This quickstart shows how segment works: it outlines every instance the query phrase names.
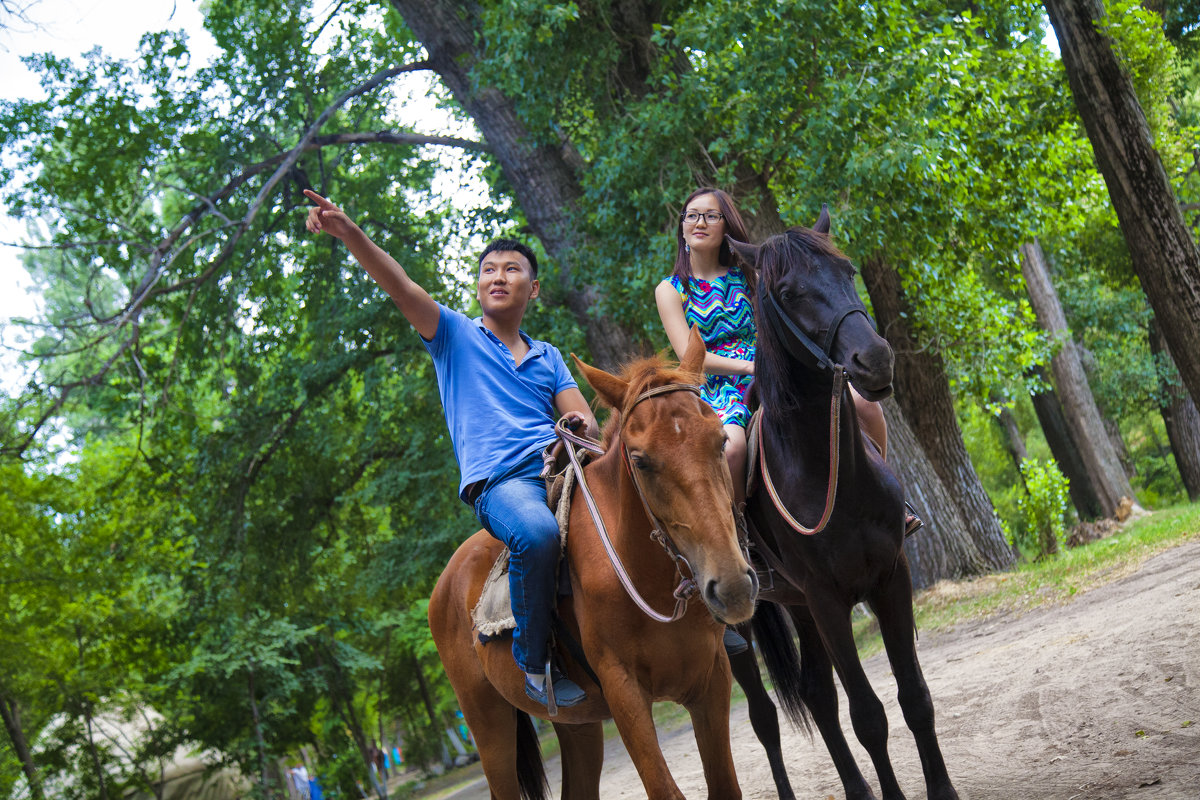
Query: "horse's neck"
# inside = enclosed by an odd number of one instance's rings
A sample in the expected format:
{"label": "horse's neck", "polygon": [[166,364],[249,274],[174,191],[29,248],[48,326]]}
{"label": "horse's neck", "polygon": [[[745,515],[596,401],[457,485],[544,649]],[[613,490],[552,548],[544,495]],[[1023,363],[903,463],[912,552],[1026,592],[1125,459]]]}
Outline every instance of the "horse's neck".
{"label": "horse's neck", "polygon": [[[832,382],[804,371],[799,378],[789,381],[788,403],[782,408],[772,408],[769,398],[764,398],[763,411],[766,425],[765,429],[786,451],[807,464],[824,468],[828,464],[830,449],[831,417],[834,412],[832,404]],[[865,446],[851,393],[848,387],[843,387],[837,410],[839,416],[839,471],[844,473],[863,462]]]}

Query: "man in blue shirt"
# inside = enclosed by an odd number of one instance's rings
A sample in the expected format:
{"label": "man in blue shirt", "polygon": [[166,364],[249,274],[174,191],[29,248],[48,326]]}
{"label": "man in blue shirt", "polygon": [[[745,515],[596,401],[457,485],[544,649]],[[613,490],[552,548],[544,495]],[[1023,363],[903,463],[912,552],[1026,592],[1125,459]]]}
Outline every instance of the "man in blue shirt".
{"label": "man in blue shirt", "polygon": [[[385,290],[420,336],[433,359],[445,416],[461,474],[459,497],[471,504],[484,527],[510,549],[510,589],[516,626],[512,650],[518,666],[526,673],[526,694],[546,705],[546,681],[559,552],[559,531],[554,515],[547,506],[539,452],[554,439],[555,414],[596,427],[592,413],[557,348],[528,336],[519,328],[528,305],[539,293],[536,255],[522,244],[509,240],[494,240],[480,255],[477,296],[484,314],[475,321],[433,300],[394,259],[375,244],[340,208],[308,189],[304,192],[316,205],[308,211],[306,223],[309,232],[326,232],[342,241],[375,281]],[[557,705],[572,706],[584,700],[584,691],[557,670],[550,676]]]}

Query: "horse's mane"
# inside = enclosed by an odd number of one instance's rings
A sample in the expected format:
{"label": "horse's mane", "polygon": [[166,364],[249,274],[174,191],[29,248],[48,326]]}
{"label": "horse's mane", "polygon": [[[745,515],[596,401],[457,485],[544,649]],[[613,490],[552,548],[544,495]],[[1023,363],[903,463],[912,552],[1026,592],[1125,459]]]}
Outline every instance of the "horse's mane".
{"label": "horse's mane", "polygon": [[621,367],[618,376],[630,385],[622,409],[613,409],[618,412],[610,414],[601,431],[601,441],[607,449],[619,430],[619,421],[627,415],[634,401],[643,392],[651,388],[673,383],[681,383],[697,385],[703,382],[703,376],[681,370],[676,362],[668,360],[661,352],[653,355],[634,359]]}
{"label": "horse's mane", "polygon": [[820,233],[809,228],[793,227],[783,233],[771,237],[762,243],[757,265],[758,277],[768,289],[773,289],[776,283],[786,271],[783,266],[787,259],[789,250],[796,250],[807,263],[814,257],[825,256],[840,260],[848,260],[847,256],[834,244],[828,234]]}
{"label": "horse's mane", "polygon": [[[757,271],[762,286],[769,291],[773,291],[781,279],[799,263],[800,268],[810,270],[815,267],[815,260],[823,257],[838,260],[848,260],[845,254],[833,244],[828,234],[820,233],[809,228],[794,227],[781,234],[770,237],[760,247],[757,262]],[[781,414],[798,411],[800,404],[794,372],[782,344],[767,325],[756,293],[752,300],[755,308],[755,317],[758,322],[756,346],[755,387],[763,406]]]}

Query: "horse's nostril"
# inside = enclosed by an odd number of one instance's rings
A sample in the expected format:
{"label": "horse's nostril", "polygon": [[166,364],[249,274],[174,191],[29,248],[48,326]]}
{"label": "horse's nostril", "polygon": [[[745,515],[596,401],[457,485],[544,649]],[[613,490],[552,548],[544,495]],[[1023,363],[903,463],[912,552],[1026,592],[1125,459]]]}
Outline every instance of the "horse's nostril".
{"label": "horse's nostril", "polygon": [[724,608],[725,604],[720,600],[717,590],[717,581],[711,578],[707,583],[705,589],[705,596],[710,606],[717,608]]}

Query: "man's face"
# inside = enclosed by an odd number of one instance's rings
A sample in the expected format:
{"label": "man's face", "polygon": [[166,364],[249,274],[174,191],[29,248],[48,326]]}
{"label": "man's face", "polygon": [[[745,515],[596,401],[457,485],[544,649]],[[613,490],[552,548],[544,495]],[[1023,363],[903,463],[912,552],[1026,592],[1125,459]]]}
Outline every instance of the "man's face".
{"label": "man's face", "polygon": [[539,295],[539,282],[533,278],[529,261],[516,251],[493,251],[485,256],[480,266],[477,295],[485,315],[494,316],[499,314],[518,313],[523,314],[528,303]]}

